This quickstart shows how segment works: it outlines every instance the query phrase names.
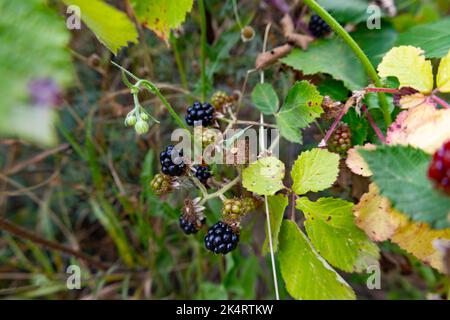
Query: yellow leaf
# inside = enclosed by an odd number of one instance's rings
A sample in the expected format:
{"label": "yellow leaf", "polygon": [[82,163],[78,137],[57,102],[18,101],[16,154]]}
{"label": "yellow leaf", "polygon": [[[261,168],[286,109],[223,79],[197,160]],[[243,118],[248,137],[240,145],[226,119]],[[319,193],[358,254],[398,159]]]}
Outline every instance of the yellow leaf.
{"label": "yellow leaf", "polygon": [[429,97],[424,95],[420,93],[415,93],[417,94],[407,95],[402,97],[399,102],[401,108],[406,109],[410,109],[425,104],[432,104],[428,102]]}
{"label": "yellow leaf", "polygon": [[438,71],[437,76],[437,86],[440,92],[444,92],[446,93],[450,92],[450,49],[448,53],[445,57],[444,56],[441,60]]}
{"label": "yellow leaf", "polygon": [[422,93],[430,93],[433,89],[433,77],[431,61],[426,60],[421,49],[411,46],[399,46],[391,49],[384,57],[378,68],[379,77],[396,77],[400,83],[400,87],[410,87],[415,89]]}
{"label": "yellow leaf", "polygon": [[352,148],[348,151],[348,155],[346,160],[346,164],[349,169],[354,173],[366,177],[370,177],[372,174],[366,162],[363,158],[359,153],[358,150],[375,150],[376,146],[372,144],[368,143],[363,146],[356,146]]}
{"label": "yellow leaf", "polygon": [[131,3],[134,9],[138,21],[143,24],[148,28],[155,32],[158,37],[167,42],[171,30],[179,27],[184,22],[187,13],[191,11],[193,4],[193,0],[148,0],[144,1],[138,0],[132,0]]}
{"label": "yellow leaf", "polygon": [[354,206],[355,223],[362,229],[363,229],[371,240],[376,241],[383,241],[387,240],[393,236],[400,223],[399,214],[393,208],[392,210],[389,202],[386,198],[379,195],[379,191],[376,185],[373,182],[369,187],[369,192],[362,196],[359,203]]}
{"label": "yellow leaf", "polygon": [[396,120],[388,129],[386,140],[388,144],[411,145],[421,149],[429,153],[433,153],[440,148],[444,142],[450,139],[450,109],[436,109],[434,105],[428,104],[422,104],[422,105],[402,112],[398,115]]}
{"label": "yellow leaf", "polygon": [[384,241],[389,239],[393,242],[425,263],[443,273],[449,273],[444,264],[444,253],[433,244],[438,240],[450,241],[450,228],[437,230],[431,229],[427,224],[410,221],[405,215],[393,209],[388,199],[380,195],[378,189],[374,183],[369,188],[369,192],[365,194],[354,208],[354,213],[357,225],[374,241]]}

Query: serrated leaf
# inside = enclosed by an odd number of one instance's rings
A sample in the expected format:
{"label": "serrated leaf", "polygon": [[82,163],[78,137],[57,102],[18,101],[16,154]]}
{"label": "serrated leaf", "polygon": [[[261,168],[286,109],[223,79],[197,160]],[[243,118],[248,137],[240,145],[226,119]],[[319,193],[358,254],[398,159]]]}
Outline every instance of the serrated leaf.
{"label": "serrated leaf", "polygon": [[427,177],[427,170],[432,157],[420,149],[416,149],[410,146],[379,146],[376,150],[372,151],[362,150],[359,151],[368,164],[370,169],[373,173],[372,179],[380,189],[381,194],[389,199],[395,209],[404,213],[416,221],[425,222],[436,228],[445,228],[450,226],[450,224],[447,218],[450,211],[450,198],[434,188],[431,181]]}
{"label": "serrated leaf", "polygon": [[138,21],[156,33],[157,36],[166,41],[167,41],[171,30],[179,27],[184,21],[187,14],[192,10],[193,4],[193,0],[132,0],[131,2],[136,14]]}
{"label": "serrated leaf", "polygon": [[351,49],[339,38],[321,40],[316,43],[310,45],[307,51],[298,49],[294,49],[289,55],[284,58],[280,59],[281,62],[297,70],[301,71],[306,75],[311,75],[321,73],[330,74],[334,79],[343,81],[344,85],[351,90],[358,90],[367,86],[368,82],[368,78],[362,65]]}
{"label": "serrated leaf", "polygon": [[384,241],[389,239],[425,263],[430,265],[443,273],[448,273],[443,262],[443,253],[434,246],[436,240],[443,241],[450,240],[450,229],[434,230],[430,228],[427,224],[414,222],[408,220],[405,215],[393,209],[390,203],[386,198],[381,196],[376,185],[372,184],[369,189],[369,192],[364,195],[354,209],[357,225],[366,232],[369,237],[375,241]]}
{"label": "serrated leaf", "polygon": [[423,93],[430,93],[433,88],[433,77],[431,61],[425,59],[424,52],[422,49],[410,46],[400,46],[392,49],[384,56],[382,61],[378,67],[378,72],[381,77],[396,77],[399,81],[401,87],[411,87]]}
{"label": "serrated leaf", "polygon": [[308,235],[317,252],[329,262],[333,266],[347,272],[361,272],[367,270],[367,266],[378,265],[379,253],[378,247],[368,239],[365,233],[356,226],[352,210],[354,204],[344,200],[332,198],[321,198],[315,202],[310,201],[305,196],[296,200],[296,208],[304,212],[306,217],[305,226]]}
{"label": "serrated leaf", "polygon": [[278,110],[279,104],[279,100],[277,95],[271,84],[265,83],[258,83],[252,92],[252,103],[263,113],[268,115],[273,114]]}
{"label": "serrated leaf", "polygon": [[450,49],[446,56],[441,59],[437,75],[437,87],[441,93],[442,92],[446,93],[450,92]]}
{"label": "serrated leaf", "polygon": [[397,117],[395,122],[389,127],[386,139],[388,144],[397,145],[410,145],[421,149],[431,154],[438,150],[446,141],[450,139],[450,109],[436,109],[434,105],[425,103],[418,106],[402,112]]}
{"label": "serrated leaf", "polygon": [[[279,233],[281,226],[283,218],[284,212],[288,204],[288,198],[284,195],[281,194],[269,197],[268,198],[268,203],[270,218],[270,224],[272,237],[273,249],[274,252],[277,252],[278,248],[278,241]],[[262,255],[265,255],[270,252],[270,248],[268,235],[267,220],[266,223],[265,230],[266,236],[262,249]]]}
{"label": "serrated leaf", "polygon": [[292,169],[291,174],[293,181],[292,189],[296,194],[301,195],[311,191],[315,192],[324,190],[332,186],[336,179],[339,171],[339,155],[335,154],[323,149],[317,148],[301,153],[295,162]]}
{"label": "serrated leaf", "polygon": [[424,50],[427,58],[439,58],[445,56],[450,48],[450,17],[446,17],[436,22],[414,26],[399,36],[396,46],[407,45],[418,47]]}
{"label": "serrated leaf", "polygon": [[86,25],[92,30],[99,40],[102,43],[112,52],[116,55],[120,48],[128,46],[128,42],[137,43],[138,39],[138,34],[135,26],[125,13],[121,11],[101,0],[62,0],[67,5],[74,5],[80,7],[81,18]]}
{"label": "serrated leaf", "polygon": [[242,171],[242,181],[243,185],[246,189],[259,195],[264,195],[269,196],[273,195],[278,191],[284,188],[282,180],[283,180],[285,173],[285,164],[275,157],[265,157],[251,164]]}
{"label": "serrated leaf", "polygon": [[362,145],[366,141],[368,133],[369,124],[365,117],[359,116],[357,112],[354,108],[351,108],[345,115],[342,120],[344,122],[348,124],[351,131],[351,137],[352,145]]}
{"label": "serrated leaf", "polygon": [[288,220],[284,220],[281,227],[279,243],[279,257],[281,274],[286,284],[286,289],[293,298],[297,299],[320,300],[351,300],[355,299],[355,294],[352,289],[338,273],[332,269],[324,259],[318,254],[309,241],[294,222]]}
{"label": "serrated leaf", "polygon": [[290,89],[282,106],[279,111],[275,114],[276,122],[282,136],[291,142],[302,143],[302,138],[301,129],[308,127],[310,123],[320,116],[323,111],[321,105],[323,98],[318,91],[315,86],[306,81],[302,81],[294,84],[292,88]]}
{"label": "serrated leaf", "polygon": [[391,27],[383,25],[383,28],[370,30],[365,27],[358,28],[357,32],[352,32],[351,35],[371,61],[374,66],[378,65],[381,61],[385,53],[393,47],[397,39],[398,35],[397,31]]}
{"label": "serrated leaf", "polygon": [[[73,66],[70,53],[67,49],[70,39],[70,34],[64,23],[64,20],[42,2],[37,0],[30,0],[26,1],[0,1],[0,40],[1,44],[0,53],[0,97],[0,136],[19,137],[27,141],[47,146],[56,143],[56,136],[54,128],[55,113],[53,109],[54,105],[49,97],[61,93],[63,88],[71,83],[73,75]],[[43,88],[32,89],[32,84],[37,81],[49,83]],[[33,101],[33,93],[44,97],[44,102]]]}

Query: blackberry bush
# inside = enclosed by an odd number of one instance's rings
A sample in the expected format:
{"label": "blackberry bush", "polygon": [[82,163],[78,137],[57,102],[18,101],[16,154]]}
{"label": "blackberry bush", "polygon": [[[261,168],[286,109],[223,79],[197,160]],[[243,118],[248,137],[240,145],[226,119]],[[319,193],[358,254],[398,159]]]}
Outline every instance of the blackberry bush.
{"label": "blackberry bush", "polygon": [[201,104],[201,103],[197,101],[191,106],[187,110],[187,114],[185,118],[187,124],[191,126],[198,124],[200,124],[205,127],[210,126],[212,123],[215,110],[213,106],[209,103],[205,103]]}

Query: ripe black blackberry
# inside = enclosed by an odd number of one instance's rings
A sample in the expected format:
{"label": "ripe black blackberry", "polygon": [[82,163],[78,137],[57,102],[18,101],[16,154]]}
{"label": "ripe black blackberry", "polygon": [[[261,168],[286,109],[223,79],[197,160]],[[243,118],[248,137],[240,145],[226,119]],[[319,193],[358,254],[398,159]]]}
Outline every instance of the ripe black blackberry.
{"label": "ripe black blackberry", "polygon": [[332,31],[331,27],[319,16],[315,14],[311,16],[308,27],[312,35],[317,38],[321,38],[323,37]]}
{"label": "ripe black blackberry", "polygon": [[433,156],[433,158],[428,170],[428,177],[433,180],[436,186],[441,189],[449,195],[450,195],[450,141],[447,141]]}
{"label": "ripe black blackberry", "polygon": [[201,103],[197,101],[191,106],[187,110],[187,114],[185,118],[187,124],[191,126],[198,124],[200,124],[205,127],[212,124],[213,117],[215,109],[211,104],[207,103]]}
{"label": "ripe black blackberry", "polygon": [[217,254],[226,254],[235,249],[239,241],[239,233],[227,224],[222,221],[220,221],[210,227],[206,236],[205,237],[205,248]]}
{"label": "ripe black blackberry", "polygon": [[186,166],[183,160],[183,150],[177,150],[173,145],[169,145],[165,150],[160,153],[160,163],[162,167],[161,172],[167,175],[174,176],[181,176],[185,171]]}
{"label": "ripe black blackberry", "polygon": [[205,224],[206,220],[204,217],[197,223],[197,221],[193,221],[184,215],[181,215],[179,219],[179,224],[184,233],[188,235],[197,233],[200,228]]}
{"label": "ripe black blackberry", "polygon": [[208,179],[211,177],[211,173],[210,168],[208,165],[203,166],[201,165],[196,165],[194,166],[195,172],[195,177],[199,180],[204,184],[206,185]]}

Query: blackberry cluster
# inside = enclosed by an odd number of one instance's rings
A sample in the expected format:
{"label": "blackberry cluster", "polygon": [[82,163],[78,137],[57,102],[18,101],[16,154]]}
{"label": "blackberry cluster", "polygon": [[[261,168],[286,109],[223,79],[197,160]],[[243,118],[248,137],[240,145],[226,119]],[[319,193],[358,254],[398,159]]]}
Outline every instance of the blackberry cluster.
{"label": "blackberry cluster", "polygon": [[319,16],[315,14],[311,16],[308,27],[312,35],[317,38],[321,38],[323,37],[332,31],[331,27]]}
{"label": "blackberry cluster", "polygon": [[193,126],[198,123],[205,127],[211,125],[213,120],[214,108],[211,104],[207,103],[202,104],[197,101],[191,106],[187,109],[187,115],[185,118],[187,125]]}
{"label": "blackberry cluster", "polygon": [[184,233],[188,235],[197,233],[201,226],[205,224],[206,219],[204,217],[197,225],[197,221],[192,221],[185,216],[186,215],[181,215],[179,219],[179,224]]}
{"label": "blackberry cluster", "polygon": [[[183,156],[183,150],[177,150],[173,145],[169,145],[165,150],[160,153],[160,161],[162,168],[162,173],[172,176],[181,176],[185,172],[186,166],[182,158]],[[172,161],[172,156],[174,157]]]}
{"label": "blackberry cluster", "polygon": [[205,248],[217,254],[226,254],[235,249],[239,241],[239,234],[234,230],[227,224],[221,221],[219,221],[210,228],[205,238]]}
{"label": "blackberry cluster", "polygon": [[208,179],[211,177],[211,173],[210,168],[208,165],[203,166],[201,165],[196,165],[194,166],[195,172],[195,177],[199,180],[204,184],[206,184]]}
{"label": "blackberry cluster", "polygon": [[434,181],[436,186],[441,189],[449,195],[450,195],[450,141],[447,141],[433,156],[433,158],[428,170],[428,175],[430,179]]}
{"label": "blackberry cluster", "polygon": [[338,153],[343,156],[345,156],[347,152],[351,147],[352,146],[351,139],[351,131],[347,124],[343,123],[341,123],[339,127],[335,130],[330,139],[328,143],[328,150],[332,152]]}

